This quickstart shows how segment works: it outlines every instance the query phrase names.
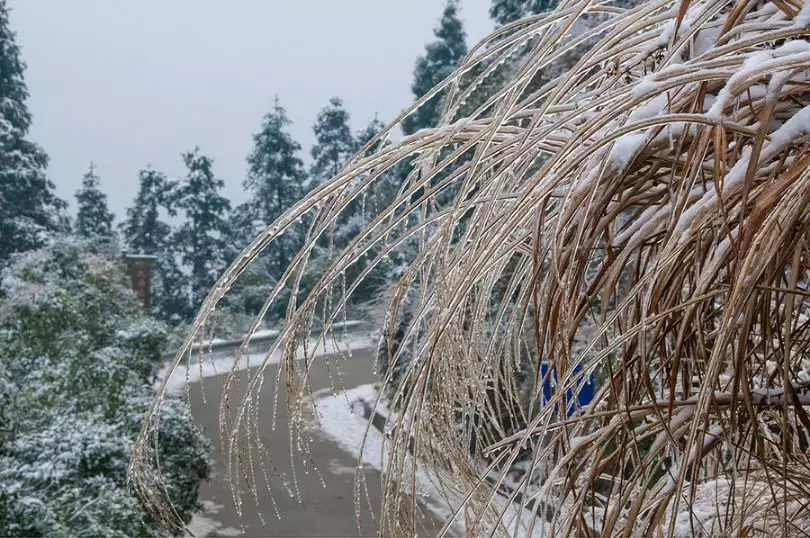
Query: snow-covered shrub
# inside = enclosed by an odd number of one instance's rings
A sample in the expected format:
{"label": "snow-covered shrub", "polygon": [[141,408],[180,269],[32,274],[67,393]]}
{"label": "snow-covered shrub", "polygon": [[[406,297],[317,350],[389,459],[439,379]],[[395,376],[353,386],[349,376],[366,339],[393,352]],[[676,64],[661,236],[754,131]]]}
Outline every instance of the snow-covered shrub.
{"label": "snow-covered shrub", "polygon": [[[5,270],[0,281],[0,505],[0,536],[144,536],[160,534],[130,489],[126,479],[133,444],[150,403],[154,376],[167,339],[164,325],[146,316],[128,285],[120,254],[110,243],[65,240],[43,249],[18,255]],[[187,521],[196,505],[199,482],[208,476],[208,444],[192,421],[184,403],[170,398],[163,405],[160,450],[169,489],[175,493],[179,513]]]}

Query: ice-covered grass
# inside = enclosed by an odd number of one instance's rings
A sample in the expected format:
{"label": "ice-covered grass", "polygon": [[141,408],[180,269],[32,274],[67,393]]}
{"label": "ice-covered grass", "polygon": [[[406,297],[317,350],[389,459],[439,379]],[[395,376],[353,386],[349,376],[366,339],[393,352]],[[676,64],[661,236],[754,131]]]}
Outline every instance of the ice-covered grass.
{"label": "ice-covered grass", "polygon": [[[810,500],[810,459],[807,454],[810,286],[810,7],[807,0],[654,0],[617,6],[596,0],[570,0],[551,12],[504,27],[474,47],[461,66],[414,107],[445,91],[445,111],[438,126],[389,144],[378,144],[399,126],[403,114],[346,165],[337,177],[314,190],[266,229],[219,280],[200,313],[192,334],[202,335],[217,303],[252,262],[304,217],[313,223],[305,244],[267,301],[298,296],[304,277],[311,292],[290,310],[281,330],[291,423],[303,420],[310,392],[294,359],[298,344],[308,340],[314,320],[342,320],[347,299],[374,268],[389,269],[399,253],[412,253],[397,270],[380,323],[393,408],[401,411],[396,434],[410,440],[430,476],[449,477],[467,506],[466,520],[498,512],[498,488],[516,460],[532,462],[515,486],[548,509],[550,534],[576,536],[589,533],[681,535],[684,516],[693,533],[747,535],[810,529],[810,515],[789,510]],[[314,267],[312,251],[330,242],[333,227],[357,201],[405,168],[395,199],[378,205],[371,221],[324,267]],[[594,402],[564,421],[554,412],[585,374],[600,381]],[[381,532],[394,533],[416,517],[391,494]],[[394,444],[386,471],[407,487],[409,442]],[[554,364],[556,379],[551,404],[540,407],[542,360]],[[251,442],[249,419],[232,423],[230,435]],[[503,471],[490,483],[484,461]],[[247,410],[254,395],[249,393],[238,404]]]}
{"label": "ice-covered grass", "polygon": [[[366,384],[345,391],[338,395],[323,395],[317,401],[318,424],[321,430],[350,454],[360,455],[362,464],[370,466],[384,474],[391,454],[391,441],[378,429],[371,425],[363,413],[364,408],[370,408],[377,400],[379,384]],[[423,463],[417,460],[416,470],[413,474],[416,481],[418,501],[431,511],[440,523],[452,522],[448,529],[452,536],[462,536],[467,534],[464,521],[464,513],[455,514],[462,500],[450,490],[437,486],[437,480],[429,475]],[[517,526],[518,536],[543,537],[540,523],[536,523],[532,535],[526,535],[531,523],[532,514],[499,493],[495,500],[499,507],[507,506],[503,520],[504,528],[500,530],[512,536]],[[376,410],[387,418],[392,412],[382,402]],[[413,466],[413,457],[408,455],[408,465]]]}
{"label": "ice-covered grass", "polygon": [[[323,396],[317,400],[318,423],[322,431],[349,453],[360,457],[362,464],[368,465],[381,472],[386,473],[386,463],[389,456],[390,443],[380,431],[369,424],[369,420],[363,417],[363,406],[373,404],[377,397],[377,384],[366,384],[348,390],[338,395]],[[417,494],[419,501],[427,507],[442,522],[449,521],[453,515],[452,509],[445,503],[440,501],[444,496],[428,475],[422,469],[418,463],[415,478],[418,484]],[[452,528],[460,532],[460,525],[456,522]]]}
{"label": "ice-covered grass", "polygon": [[[165,379],[165,390],[169,393],[180,393],[184,392],[188,384],[198,382],[202,379],[246,370],[257,367],[263,363],[268,365],[280,363],[282,356],[282,351],[278,350],[268,356],[266,353],[255,353],[238,356],[234,353],[229,354],[202,352],[192,352],[187,356],[187,360],[173,369],[170,362],[163,366],[158,373],[158,378],[155,384],[156,388],[162,388]],[[336,342],[315,337],[310,340],[307,356],[314,359],[333,354],[345,353],[349,350],[358,350],[371,348],[375,344],[369,336],[360,334],[352,334]],[[296,358],[300,360],[304,357],[304,351],[301,347],[297,352]],[[166,381],[166,374],[171,371],[170,377]]]}
{"label": "ice-covered grass", "polygon": [[[197,351],[201,348],[206,349],[227,346],[237,347],[247,339],[252,342],[271,340],[279,336],[281,330],[274,328],[264,328],[255,330],[236,339],[213,338],[206,340],[201,344],[195,341],[190,347],[192,352]],[[356,331],[365,325],[365,322],[358,320],[349,320],[333,323],[332,330],[340,334],[349,331]]]}

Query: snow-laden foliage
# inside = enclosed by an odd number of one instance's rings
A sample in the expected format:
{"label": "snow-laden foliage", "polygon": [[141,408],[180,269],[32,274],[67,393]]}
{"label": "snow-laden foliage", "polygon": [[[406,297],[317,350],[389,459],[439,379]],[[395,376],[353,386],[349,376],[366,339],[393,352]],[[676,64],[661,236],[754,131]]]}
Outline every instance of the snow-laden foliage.
{"label": "snow-laden foliage", "polygon": [[[248,246],[212,289],[175,363],[204,332],[212,312],[241,273],[303,216],[313,215],[310,237],[268,299],[268,308],[287,287],[294,298],[312,253],[351,204],[404,161],[414,165],[393,202],[377,210],[369,222],[321,271],[306,299],[293,303],[273,349],[283,349],[287,407],[294,424],[312,413],[307,361],[294,360],[315,320],[340,320],[347,300],[374,268],[414,239],[419,247],[393,290],[381,323],[389,352],[387,376],[399,375],[392,403],[402,411],[390,422],[381,534],[412,533],[417,523],[409,455],[413,452],[446,492],[445,501],[472,536],[507,533],[515,510],[541,535],[763,535],[807,532],[810,467],[808,455],[810,252],[807,247],[810,230],[810,3],[754,0],[653,0],[629,8],[591,0],[569,0],[548,13],[523,19],[499,30],[472,49],[456,71],[418,101],[416,108],[447,91],[439,126],[373,149],[368,145],[331,180],[301,200]],[[222,408],[223,434],[230,439],[229,459],[235,469],[262,481],[261,470],[248,459],[260,434],[255,428],[264,374],[257,370],[247,388]],[[464,109],[499,66],[516,62],[499,88],[471,112]],[[153,460],[148,429],[139,441],[133,477],[148,486]],[[595,399],[582,409],[567,395],[591,376],[598,381]],[[575,63],[556,73],[556,63],[589,42]],[[379,134],[383,141],[413,108]],[[404,372],[396,366],[405,352],[413,356]],[[155,502],[157,516],[169,519],[165,504]],[[543,400],[544,384],[550,383],[551,400]],[[516,475],[514,463],[520,459],[524,473]]]}
{"label": "snow-laden foliage", "polygon": [[[436,39],[425,47],[425,54],[417,60],[414,70],[414,79],[411,89],[416,99],[421,98],[439,83],[454,72],[459,63],[467,53],[466,36],[462,23],[458,16],[458,0],[449,0],[444,9],[440,21],[434,31]],[[443,105],[442,94],[429,99],[424,105],[403,120],[402,129],[405,134],[411,134],[421,129],[434,127],[440,119]]]}
{"label": "snow-laden foliage", "polygon": [[7,262],[11,254],[43,245],[50,234],[63,229],[65,225],[64,213],[65,203],[54,195],[54,184],[46,176],[48,157],[42,149],[27,137],[32,118],[26,104],[28,92],[24,79],[25,65],[21,58],[15,36],[9,26],[7,0],[0,0],[0,267]]}
{"label": "snow-laden foliage", "polygon": [[166,221],[169,216],[175,216],[172,192],[176,187],[176,182],[170,181],[164,174],[149,167],[139,171],[138,176],[139,189],[131,207],[126,210],[126,218],[121,224],[121,234],[127,248],[130,252],[137,254],[157,255],[168,249],[167,245],[171,230],[170,224]]}
{"label": "snow-laden foliage", "polygon": [[129,253],[156,256],[152,274],[150,312],[161,319],[174,324],[189,316],[190,306],[183,282],[184,276],[180,270],[177,258],[172,249],[172,226],[166,221],[177,214],[174,205],[174,192],[178,183],[169,180],[165,174],[148,167],[139,171],[138,176],[139,188],[132,205],[126,212],[126,217],[120,225],[120,235],[125,248]]}
{"label": "snow-laden foliage", "polygon": [[197,309],[202,303],[208,290],[222,272],[227,263],[226,257],[225,240],[228,235],[227,215],[230,210],[230,202],[221,194],[224,187],[224,180],[216,177],[213,168],[213,159],[202,154],[198,147],[182,156],[188,172],[174,194],[174,206],[182,213],[183,223],[174,231],[171,242],[172,251],[182,260],[185,278],[170,279],[173,287],[187,287],[183,296],[188,300],[192,311]]}
{"label": "snow-laden foliage", "polygon": [[95,170],[95,164],[91,163],[88,172],[83,176],[81,188],[76,192],[77,212],[75,227],[76,234],[85,238],[103,237],[110,238],[114,237],[113,228],[114,215],[108,210],[107,197],[100,188],[101,180]]}
{"label": "snow-laden foliage", "polygon": [[[163,534],[151,522],[125,481],[132,447],[152,397],[152,385],[166,341],[166,327],[144,314],[128,286],[120,253],[108,243],[66,239],[47,248],[16,255],[0,281],[0,489],[0,536],[143,536]],[[208,475],[207,445],[182,402],[169,399],[161,415],[161,462],[181,519],[188,520],[196,505],[198,483]]]}
{"label": "snow-laden foliage", "polygon": [[349,114],[339,97],[333,97],[329,100],[329,104],[320,111],[313,126],[313,131],[316,141],[311,150],[313,161],[310,168],[309,189],[317,187],[337,174],[345,162],[356,150],[355,144],[349,124]]}
{"label": "snow-laden foliage", "polygon": [[551,10],[558,4],[558,0],[492,0],[490,10],[490,15],[498,24],[503,25],[514,22],[528,15],[536,14]]}
{"label": "snow-laden foliage", "polygon": [[[291,122],[288,118],[285,110],[276,99],[273,109],[263,119],[260,131],[254,135],[254,148],[247,158],[248,174],[242,186],[250,195],[249,201],[237,209],[231,220],[232,235],[234,239],[246,238],[250,240],[262,229],[275,220],[305,193],[307,180],[304,164],[300,157],[301,147],[287,132]],[[298,234],[291,234],[266,256],[267,273],[277,278],[283,273],[293,256],[301,247],[306,230],[302,223]],[[247,241],[242,240],[237,245],[240,249]]]}

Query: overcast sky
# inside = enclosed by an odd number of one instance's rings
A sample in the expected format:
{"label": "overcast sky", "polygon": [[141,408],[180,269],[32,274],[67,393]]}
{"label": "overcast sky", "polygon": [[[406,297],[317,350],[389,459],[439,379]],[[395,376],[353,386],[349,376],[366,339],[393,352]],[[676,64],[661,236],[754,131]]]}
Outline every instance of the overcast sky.
{"label": "overcast sky", "polygon": [[[252,145],[251,137],[278,94],[292,121],[291,134],[303,145],[307,161],[312,140],[311,127],[317,113],[334,94],[343,98],[356,131],[378,114],[387,121],[409,104],[413,64],[430,39],[445,3],[441,0],[142,0],[127,2],[108,0],[10,0],[11,20],[28,67],[25,77],[31,94],[28,104],[35,118],[31,135],[51,156],[49,172],[60,196],[74,204],[73,196],[91,160],[96,163],[113,210],[120,219],[137,191],[137,171],[148,164],[173,176],[184,173],[179,154],[197,145],[215,160],[215,172],[227,182],[226,194],[237,203],[244,200],[240,185],[245,173],[245,158]],[[462,13],[470,46],[494,27],[487,14],[490,0],[462,0]]]}

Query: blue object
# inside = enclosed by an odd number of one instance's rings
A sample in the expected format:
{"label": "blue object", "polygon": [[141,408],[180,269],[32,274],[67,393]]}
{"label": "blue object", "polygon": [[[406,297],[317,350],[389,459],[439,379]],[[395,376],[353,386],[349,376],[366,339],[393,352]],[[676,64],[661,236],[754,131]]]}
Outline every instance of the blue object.
{"label": "blue object", "polygon": [[[596,388],[593,382],[592,376],[583,376],[578,378],[574,386],[566,391],[566,403],[568,408],[566,416],[570,417],[574,414],[581,408],[586,406],[592,402],[595,396]],[[549,375],[549,367],[548,362],[541,362],[540,373],[542,384],[542,396],[541,403],[544,407],[552,398],[552,390],[557,387],[559,379],[556,368],[551,368],[551,374]],[[577,365],[572,372],[574,378],[582,374],[582,369],[581,365]]]}

